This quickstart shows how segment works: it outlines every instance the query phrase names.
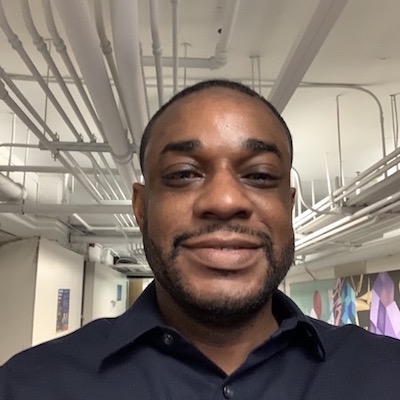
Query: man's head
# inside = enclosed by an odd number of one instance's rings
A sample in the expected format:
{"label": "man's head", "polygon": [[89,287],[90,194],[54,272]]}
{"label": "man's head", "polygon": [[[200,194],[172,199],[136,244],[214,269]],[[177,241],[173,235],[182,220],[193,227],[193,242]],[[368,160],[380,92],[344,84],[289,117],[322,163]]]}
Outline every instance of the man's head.
{"label": "man's head", "polygon": [[294,191],[290,186],[290,172],[292,157],[291,135],[279,114],[262,98],[250,89],[239,84],[225,81],[211,81],[196,85],[178,94],[152,118],[142,140],[141,163],[146,185],[134,184],[133,206],[137,220],[143,234],[146,256],[155,276],[157,290],[191,316],[206,324],[232,325],[244,323],[264,307],[289,268],[293,259],[293,234],[291,219]]}
{"label": "man's head", "polygon": [[285,122],[275,107],[262,96],[250,88],[238,82],[226,80],[210,80],[206,81],[203,81],[187,88],[176,94],[155,113],[149,122],[143,134],[140,147],[140,156],[139,156],[142,172],[144,172],[144,161],[147,145],[151,134],[152,128],[155,122],[164,111],[172,104],[176,101],[196,92],[211,88],[228,88],[248,95],[251,97],[256,98],[263,102],[268,109],[274,114],[281,124],[287,137],[289,147],[291,162],[293,161],[293,146],[291,134]]}

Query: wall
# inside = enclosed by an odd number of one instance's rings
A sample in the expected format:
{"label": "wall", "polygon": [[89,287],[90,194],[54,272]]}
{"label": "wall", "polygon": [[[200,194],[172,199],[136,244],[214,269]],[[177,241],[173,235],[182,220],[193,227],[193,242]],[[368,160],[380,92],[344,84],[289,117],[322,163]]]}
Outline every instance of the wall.
{"label": "wall", "polygon": [[[128,280],[126,276],[114,270],[110,266],[97,262],[87,262],[85,269],[85,281],[83,315],[83,325],[95,319],[106,317],[116,317],[126,311],[127,307],[127,292]],[[117,288],[119,284],[121,287],[121,297],[119,301],[117,298]]]}
{"label": "wall", "polygon": [[[56,243],[41,237],[39,245],[36,287],[36,294],[34,308],[34,316],[32,340],[32,346],[51,339],[65,335],[77,329],[81,326],[81,320],[82,298],[84,261],[83,256],[60,246]],[[57,318],[59,290],[69,290],[69,306],[68,325],[64,325],[61,331],[57,331]]]}
{"label": "wall", "polygon": [[5,244],[0,247],[0,356],[0,365],[4,363],[12,355],[22,350],[31,346],[32,334],[33,312],[33,301],[35,293],[36,267],[36,258],[39,238],[30,238],[16,241]]}

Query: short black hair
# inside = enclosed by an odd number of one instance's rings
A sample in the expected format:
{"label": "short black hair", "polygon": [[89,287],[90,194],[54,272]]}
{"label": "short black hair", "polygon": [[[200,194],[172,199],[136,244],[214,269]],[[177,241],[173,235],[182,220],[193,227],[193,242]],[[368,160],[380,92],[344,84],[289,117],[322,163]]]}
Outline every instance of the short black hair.
{"label": "short black hair", "polygon": [[227,88],[246,94],[263,102],[279,121],[284,129],[289,145],[291,164],[293,160],[293,145],[291,133],[286,123],[280,114],[272,104],[261,95],[249,87],[239,82],[222,79],[215,79],[211,80],[202,81],[184,89],[176,94],[155,113],[150,120],[145,129],[141,140],[140,149],[140,164],[142,172],[144,172],[144,159],[145,151],[151,135],[152,128],[157,119],[160,117],[167,108],[178,100],[196,92],[211,88]]}

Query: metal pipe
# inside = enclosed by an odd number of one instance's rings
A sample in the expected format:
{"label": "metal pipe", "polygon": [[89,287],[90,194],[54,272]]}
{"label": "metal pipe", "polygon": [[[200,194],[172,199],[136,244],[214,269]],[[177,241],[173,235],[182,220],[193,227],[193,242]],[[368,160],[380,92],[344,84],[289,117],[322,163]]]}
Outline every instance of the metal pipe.
{"label": "metal pipe", "polygon": [[103,140],[106,141],[106,139],[102,125],[97,115],[82,83],[82,81],[78,75],[69,55],[63,39],[60,36],[56,27],[52,10],[50,0],[42,0],[42,4],[46,23],[49,32],[52,38],[53,43],[58,53],[60,54],[63,61],[66,66],[68,71],[72,78],[75,85],[97,128]]}
{"label": "metal pipe", "polygon": [[139,148],[142,135],[148,120],[144,85],[141,64],[139,31],[138,0],[119,0],[110,3],[111,19],[111,23],[113,35],[114,50],[123,97],[126,103],[128,112],[127,117],[133,129],[133,136],[135,145]]}
{"label": "metal pipe", "polygon": [[94,7],[96,28],[100,41],[100,45],[107,62],[115,87],[117,91],[120,102],[121,107],[132,139],[134,142],[134,137],[133,135],[134,129],[128,116],[128,111],[122,89],[113,54],[113,50],[110,42],[107,36],[104,24],[103,9],[101,0],[94,0]]}
{"label": "metal pipe", "polygon": [[26,52],[21,41],[19,40],[18,36],[14,33],[9,25],[5,15],[4,10],[2,3],[2,0],[0,0],[0,26],[6,35],[9,42],[14,50],[16,50],[19,55],[32,74],[35,78],[39,85],[47,96],[70,130],[77,140],[81,140],[81,136],[76,130],[76,129],[66,114],[63,108],[56,98],[52,91],[51,91],[38,70]]}
{"label": "metal pipe", "polygon": [[173,61],[173,92],[175,95],[178,91],[178,75],[179,66],[178,47],[179,47],[178,40],[178,6],[179,0],[171,0],[172,10],[172,39]]}
{"label": "metal pipe", "polygon": [[[58,160],[69,172],[75,175],[78,180],[83,186],[93,197],[96,201],[100,200],[96,193],[92,191],[90,186],[87,186],[80,176],[75,174],[72,168],[63,156],[56,151],[50,141],[46,139],[33,122],[24,112],[19,106],[9,95],[5,88],[4,84],[0,79],[0,99],[4,101],[7,105],[21,120],[43,144]],[[72,161],[74,159],[71,157]]]}
{"label": "metal pipe", "polygon": [[[26,27],[32,38],[37,49],[42,55],[67,100],[82,126],[90,141],[94,141],[95,139],[81,112],[62,77],[60,72],[47,48],[47,45],[36,29],[32,16],[28,0],[20,0],[22,8],[22,12]],[[82,140],[81,135],[76,138],[80,141]]]}
{"label": "metal pipe", "polygon": [[0,201],[3,202],[5,201],[10,202],[15,202],[20,201],[26,198],[27,193],[25,188],[8,177],[0,173]]}
{"label": "metal pipe", "polygon": [[340,95],[339,95],[337,96],[336,97],[336,107],[337,127],[337,131],[338,147],[339,167],[339,173],[341,181],[341,186],[345,186],[345,182],[343,168],[342,152],[341,139],[340,118],[340,110],[339,99]]}
{"label": "metal pipe", "polygon": [[240,4],[240,0],[230,0],[225,3],[225,7],[222,26],[220,39],[216,46],[215,55],[211,59],[211,69],[216,69],[226,65],[227,61],[228,52],[229,52],[232,40],[234,27],[238,13],[239,8]]}
{"label": "metal pipe", "polygon": [[[120,185],[116,179],[115,174],[111,169],[106,159],[103,154],[99,153],[99,156],[103,163],[105,167],[106,171],[111,177],[122,199],[124,200],[127,198]],[[103,173],[105,173],[104,170]]]}
{"label": "metal pipe", "polygon": [[79,0],[71,0],[67,2],[60,0],[56,0],[55,3],[64,26],[72,48],[90,92],[96,109],[104,126],[106,136],[110,145],[113,150],[113,157],[121,176],[128,191],[131,191],[131,184],[137,180],[133,166],[132,159],[133,153],[130,149],[130,144],[124,130],[111,87],[100,49],[96,45],[96,33],[90,18],[90,14],[87,3]]}
{"label": "metal pipe", "polygon": [[[162,48],[159,31],[159,0],[150,0],[149,4],[150,8],[150,22],[152,38],[152,47],[154,58],[156,72],[157,86],[158,98],[159,108],[163,105],[164,100],[163,99],[164,95],[163,90],[163,65]],[[144,64],[142,60],[142,65]]]}
{"label": "metal pipe", "polygon": [[103,215],[122,214],[127,214],[132,212],[132,207],[130,202],[125,202],[126,204],[80,204],[49,204],[25,202],[20,204],[10,203],[5,203],[0,205],[0,213],[27,214],[44,214],[50,216],[69,216],[75,214],[86,214],[95,215],[99,214]]}

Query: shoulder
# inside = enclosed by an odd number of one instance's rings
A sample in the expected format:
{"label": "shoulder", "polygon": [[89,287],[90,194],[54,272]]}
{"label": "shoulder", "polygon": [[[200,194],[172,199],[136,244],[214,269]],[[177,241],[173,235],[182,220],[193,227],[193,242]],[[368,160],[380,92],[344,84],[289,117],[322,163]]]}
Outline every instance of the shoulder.
{"label": "shoulder", "polygon": [[97,359],[98,350],[106,341],[114,323],[114,319],[100,319],[90,323],[68,335],[46,342],[26,350],[12,357],[3,367],[2,374],[9,373],[15,373],[20,374],[25,371],[30,374],[35,374],[45,370],[48,371],[60,368],[67,363],[74,363],[78,364],[84,362],[88,364],[95,363]]}
{"label": "shoulder", "polygon": [[398,368],[400,367],[400,340],[386,336],[374,334],[356,325],[333,326],[322,321],[316,320],[310,318],[310,321],[314,326],[319,334],[326,349],[328,359],[331,358],[347,360],[347,362],[372,362],[379,363],[379,359]]}

